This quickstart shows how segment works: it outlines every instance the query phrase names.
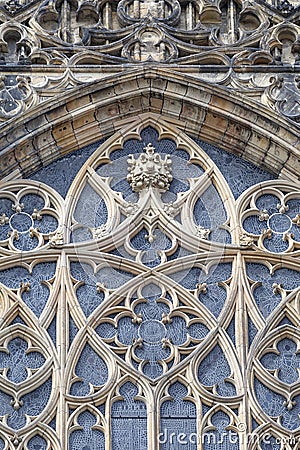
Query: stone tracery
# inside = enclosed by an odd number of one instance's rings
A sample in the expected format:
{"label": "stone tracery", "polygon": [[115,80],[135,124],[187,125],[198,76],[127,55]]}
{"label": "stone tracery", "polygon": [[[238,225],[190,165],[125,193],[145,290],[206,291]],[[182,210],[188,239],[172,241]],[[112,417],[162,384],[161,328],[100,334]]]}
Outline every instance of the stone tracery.
{"label": "stone tracery", "polygon": [[[13,262],[19,258],[18,250],[3,240],[1,251],[5,268],[0,274],[0,280],[3,285],[3,323],[0,330],[0,363],[14,364],[9,353],[17,343],[22,351],[20,373],[0,368],[0,375],[6,388],[1,391],[2,404],[0,432],[4,440],[19,439],[27,450],[50,441],[54,449],[62,445],[77,450],[82,441],[103,449],[116,448],[125,431],[125,422],[132,418],[131,437],[136,436],[138,450],[145,449],[158,439],[153,430],[154,423],[181,433],[181,414],[188,412],[189,422],[185,429],[197,434],[210,430],[218,437],[231,428],[238,436],[234,449],[243,441],[246,430],[238,426],[256,419],[260,431],[269,422],[273,434],[292,431],[298,436],[298,399],[296,372],[299,368],[297,351],[299,343],[294,323],[280,323],[291,316],[298,324],[300,275],[294,256],[299,254],[296,234],[298,226],[298,191],[286,181],[265,181],[264,173],[261,180],[238,198],[231,191],[231,185],[238,189],[201,147],[173,126],[149,120],[143,124],[133,122],[119,137],[101,145],[79,171],[65,200],[41,183],[26,181],[2,183],[2,228],[14,225],[15,214],[27,214],[22,218],[37,222],[48,215],[57,219],[39,231],[44,239],[38,249],[23,249],[22,265],[15,268]],[[276,227],[277,215],[286,217],[293,232],[293,245],[287,248],[266,248],[257,231],[260,226]],[[54,233],[59,224],[63,240],[60,247],[49,247],[49,231]],[[253,237],[253,244],[246,248],[239,243],[242,231]],[[244,392],[245,382],[241,358],[248,359],[248,391]],[[40,356],[34,363],[29,359],[33,347]],[[32,405],[31,394],[42,398],[35,409]],[[198,233],[196,226],[213,229],[205,235]],[[283,383],[292,386],[289,397],[283,389]],[[19,380],[24,386],[18,396],[15,392]],[[66,371],[59,376],[58,358]],[[216,449],[231,448],[228,441]],[[241,322],[248,332],[239,332]],[[250,404],[247,410],[244,406],[245,397]],[[270,352],[278,356],[269,361]],[[33,432],[33,423],[41,427]],[[64,397],[64,407],[57,401]],[[69,433],[61,435],[67,425]],[[55,415],[59,423],[51,423]],[[273,233],[284,233],[276,228]],[[52,380],[45,376],[51,372]]]}

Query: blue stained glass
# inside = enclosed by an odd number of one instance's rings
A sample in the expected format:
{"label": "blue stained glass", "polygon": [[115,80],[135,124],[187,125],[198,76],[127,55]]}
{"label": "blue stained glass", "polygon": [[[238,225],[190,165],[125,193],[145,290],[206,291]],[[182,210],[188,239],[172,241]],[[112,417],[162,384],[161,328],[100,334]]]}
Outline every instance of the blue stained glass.
{"label": "blue stained glass", "polygon": [[75,337],[78,332],[78,329],[72,317],[70,315],[69,324],[69,343],[71,344],[73,341]]}
{"label": "blue stained glass", "polygon": [[47,450],[47,445],[48,447],[47,441],[42,437],[38,435],[37,435],[30,439],[27,446],[28,450]]}
{"label": "blue stained glass", "polygon": [[93,235],[91,231],[88,228],[80,227],[72,231],[70,242],[82,242],[87,240],[91,240],[93,239]]}
{"label": "blue stained glass", "polygon": [[279,213],[275,213],[270,217],[268,221],[269,227],[273,232],[278,233],[284,233],[288,231],[292,225],[291,220],[288,216],[289,215]]}
{"label": "blue stained glass", "polygon": [[235,326],[235,315],[227,328],[227,333],[235,346],[236,343],[236,339]]}
{"label": "blue stained glass", "polygon": [[216,345],[213,349],[203,360],[200,364],[198,370],[198,376],[199,380],[203,385],[211,387],[216,386],[218,394],[225,397],[232,396],[236,395],[236,391],[234,385],[228,381],[224,381],[231,376],[231,370],[227,360],[220,346]]}
{"label": "blue stained glass", "polygon": [[118,339],[122,344],[127,345],[127,346],[132,345],[133,341],[138,338],[138,326],[132,322],[132,319],[128,317],[124,317],[119,320],[118,325]]}
{"label": "blue stained glass", "polygon": [[207,327],[201,323],[192,323],[188,328],[188,333],[192,339],[196,339],[199,340],[204,339],[207,335],[209,331]]}
{"label": "blue stained glass", "polygon": [[[137,193],[133,192],[131,187],[129,183],[126,179],[122,179],[117,181],[115,180],[114,179],[111,183],[111,187],[114,191],[119,192],[121,192],[124,199],[128,202],[137,203],[139,196]],[[119,160],[118,163],[119,170],[121,170],[121,168],[119,165]],[[127,171],[127,159],[126,161],[126,171]],[[123,172],[122,172],[123,177],[126,172]]]}
{"label": "blue stained glass", "polygon": [[8,223],[3,223],[5,224],[0,224],[0,241],[6,241],[4,240],[8,239],[11,229]]}
{"label": "blue stained glass", "polygon": [[[162,295],[162,292],[161,287],[154,283],[150,283],[142,287],[142,296],[146,299],[150,301],[158,300]],[[160,305],[160,306],[164,307],[161,305]]]}
{"label": "blue stained glass", "polygon": [[40,233],[45,234],[47,234],[53,232],[57,229],[58,225],[58,221],[55,217],[48,214],[44,214],[41,220],[34,220],[34,227],[38,229]]}
{"label": "blue stained glass", "polygon": [[300,227],[296,225],[293,225],[291,231],[291,232],[293,236],[294,241],[300,242]]}
{"label": "blue stained glass", "polygon": [[270,286],[275,282],[282,285],[284,289],[289,290],[293,290],[300,286],[300,271],[283,267],[278,269],[271,275],[269,269],[265,265],[257,263],[247,263],[247,273],[250,278],[255,281],[259,281]]}
{"label": "blue stained glass", "polygon": [[215,429],[209,430],[204,436],[203,450],[239,450],[239,438],[237,432],[230,429],[230,418],[226,413],[222,411],[218,411],[212,416],[211,421],[214,428]]}
{"label": "blue stained glass", "polygon": [[[259,213],[255,213],[246,218],[243,223],[243,226],[246,231],[254,234],[259,235],[265,230],[270,229],[272,233],[268,236],[265,237],[263,242],[266,249],[271,252],[278,253],[285,252],[289,247],[288,239],[287,239],[286,234],[290,235],[296,241],[300,239],[300,230],[296,223],[293,223],[293,219],[297,218],[298,211],[300,211],[300,202],[294,199],[289,202],[288,209],[287,211],[280,212],[280,207],[281,201],[277,196],[270,194],[262,194],[256,201],[256,205],[259,210],[264,213],[261,218]],[[260,220],[262,218],[265,220]]]}
{"label": "blue stained glass", "polygon": [[39,242],[38,238],[35,236],[30,236],[29,232],[24,233],[26,234],[21,234],[16,238],[13,239],[13,244],[16,249],[24,252],[33,250],[38,246]]}
{"label": "blue stained glass", "polygon": [[[133,351],[135,356],[144,362],[142,366],[142,370],[145,375],[152,379],[159,377],[164,371],[160,360],[165,360],[171,355],[170,345],[175,346],[189,345],[191,347],[207,336],[209,330],[205,325],[198,321],[187,326],[187,320],[173,312],[171,321],[165,324],[163,318],[170,313],[170,308],[161,297],[162,292],[159,286],[151,283],[142,288],[143,296],[134,308],[134,312],[139,321],[133,320],[132,314],[123,315],[117,319],[117,324],[116,328],[112,323],[103,321],[96,329],[100,337],[107,340],[112,345],[113,341],[120,343],[126,346],[131,346],[139,339],[140,345],[134,347]],[[165,340],[170,344],[165,346]],[[169,361],[169,368],[173,364]],[[167,292],[164,296],[168,297]],[[191,339],[188,341],[189,335]]]}
{"label": "blue stained glass", "polygon": [[259,235],[265,230],[268,228],[267,223],[267,221],[260,221],[257,215],[251,215],[247,217],[246,217],[244,221],[243,222],[243,227],[246,232],[253,234],[258,236]]}
{"label": "blue stained glass", "polygon": [[154,239],[152,243],[147,239],[149,232],[144,228],[137,233],[137,234],[132,237],[131,241],[132,247],[138,250],[147,250],[152,248],[155,250],[166,250],[171,248],[172,243],[165,233],[158,229],[153,230]]}
{"label": "blue stained glass", "polygon": [[256,327],[250,318],[249,314],[248,317],[248,339],[249,345],[250,347],[258,331]]}
{"label": "blue stained glass", "polygon": [[251,423],[252,425],[252,430],[254,430],[259,427],[259,425],[256,420],[252,417]]}
{"label": "blue stained glass", "polygon": [[124,258],[131,260],[135,260],[135,257],[127,252],[127,251],[124,246],[119,246],[119,247],[114,249],[109,252],[110,254]]}
{"label": "blue stained glass", "polygon": [[23,320],[18,314],[13,320],[13,321],[10,322],[10,325],[19,324],[25,325],[26,327],[26,323]]}
{"label": "blue stained glass", "polygon": [[131,239],[131,246],[136,249],[143,251],[142,262],[149,267],[153,267],[161,262],[160,252],[170,249],[172,245],[172,241],[168,238],[166,234],[159,229],[156,229],[153,231],[154,239],[151,243],[147,237],[149,233],[144,227],[135,235]]}
{"label": "blue stained glass", "polygon": [[113,403],[111,408],[112,446],[112,450],[123,450],[126,448],[134,450],[148,450],[147,427],[147,409],[145,403],[140,400],[135,400],[138,390],[134,384],[130,382],[126,382],[120,389],[120,393],[124,400],[118,400]]}
{"label": "blue stained glass", "polygon": [[278,327],[286,325],[293,326],[291,327],[295,328],[293,322],[292,324],[291,320],[287,319],[289,318],[285,316],[280,322],[279,321]]}
{"label": "blue stained glass", "polygon": [[193,254],[194,253],[190,251],[184,248],[185,247],[178,246],[175,252],[168,256],[167,257],[168,260],[176,260],[179,258]]}
{"label": "blue stained glass", "polygon": [[108,218],[108,213],[106,205],[104,201],[91,185],[87,183],[84,187],[77,202],[77,204],[74,213],[74,217],[77,222],[87,227],[98,227],[106,223]]}
{"label": "blue stained glass", "polygon": [[35,208],[38,212],[39,211],[43,209],[45,205],[45,202],[42,196],[30,193],[31,194],[26,194],[21,198],[20,203],[23,203],[24,207],[23,205],[22,211],[26,212],[26,213],[31,215]]}
{"label": "blue stained glass", "polygon": [[206,283],[206,292],[202,290],[199,294],[199,301],[207,307],[207,309],[213,313],[215,317],[218,317],[222,309],[227,297],[227,292],[225,288],[219,285],[219,282],[227,280],[231,277],[232,267],[232,263],[221,263],[211,267],[208,275],[198,267],[194,267],[171,274],[167,275],[172,279],[187,289],[192,290],[196,289],[198,284]]}
{"label": "blue stained glass", "polygon": [[56,262],[48,262],[46,263],[40,263],[35,265],[31,274],[24,268],[20,266],[14,267],[0,271],[0,282],[12,289],[17,289],[20,287],[20,283],[29,283],[30,286],[28,291],[23,292],[22,297],[23,300],[30,309],[38,316],[40,316],[49,297],[49,288],[42,282],[44,281],[52,279],[55,273],[56,267]]}
{"label": "blue stained glass", "polygon": [[[71,273],[74,278],[79,281],[84,281],[88,285],[94,286],[96,292],[96,283],[98,282],[103,284],[109,289],[115,289],[122,286],[134,276],[134,275],[128,272],[108,266],[101,269],[94,275],[93,270],[89,264],[85,263],[75,262],[71,262],[70,269],[71,267]],[[101,303],[101,295],[96,303]]]}
{"label": "blue stained glass", "polygon": [[269,180],[276,179],[276,176],[271,174],[240,157],[239,157],[224,150],[199,140],[192,138],[208,155],[218,167],[230,187],[235,198],[238,198],[245,190],[254,185]]}
{"label": "blue stained glass", "polygon": [[300,203],[299,198],[295,198],[287,201],[286,204],[288,207],[286,214],[292,219],[297,216],[300,212]]}
{"label": "blue stained glass", "polygon": [[102,303],[104,299],[104,295],[103,292],[97,292],[95,284],[94,286],[86,285],[80,285],[76,291],[77,298],[82,309],[86,317],[89,317],[98,306]]}
{"label": "blue stained glass", "polygon": [[10,219],[10,225],[13,230],[17,230],[19,233],[23,233],[27,231],[32,227],[33,223],[32,219],[29,215],[24,213],[25,212],[20,212],[12,215]]}
{"label": "blue stained glass", "polygon": [[270,436],[268,433],[268,435],[264,437],[262,441],[260,443],[261,450],[281,450],[281,444],[274,436]]}
{"label": "blue stained glass", "polygon": [[71,262],[71,273],[73,277],[79,281],[84,281],[85,283],[77,288],[76,293],[77,298],[80,305],[87,318],[105,298],[102,292],[98,293],[96,287],[97,279],[93,272],[93,270],[91,266],[85,263]]}
{"label": "blue stained glass", "polygon": [[4,215],[3,214],[8,217],[9,217],[12,215],[13,211],[12,206],[13,206],[13,202],[9,199],[4,197],[1,197],[0,200],[0,216]]}
{"label": "blue stained glass", "polygon": [[0,437],[0,450],[4,450],[5,446],[5,444],[4,440]]}
{"label": "blue stained glass", "polygon": [[70,265],[71,274],[75,279],[79,281],[83,281],[88,285],[96,286],[97,279],[94,273],[92,266],[87,263],[81,262],[71,262]]}
{"label": "blue stained glass", "polygon": [[282,299],[280,293],[274,291],[273,283],[281,284],[285,290],[292,290],[300,286],[300,272],[292,269],[284,268],[277,269],[271,276],[269,269],[265,265],[257,263],[247,263],[246,268],[248,277],[254,281],[258,281],[262,284],[254,289],[254,297],[260,311],[265,318],[278,306]]}
{"label": "blue stained glass", "polygon": [[41,233],[46,234],[56,229],[58,225],[57,220],[49,213],[43,215],[42,209],[45,205],[44,199],[40,196],[36,194],[25,194],[20,200],[21,210],[14,211],[11,206],[9,211],[4,202],[4,208],[7,212],[0,213],[3,224],[0,224],[0,240],[6,240],[13,232],[13,244],[16,249],[22,251],[29,251],[35,249],[39,243],[38,237],[31,233],[31,229],[36,228]]}
{"label": "blue stained glass", "polygon": [[57,333],[56,326],[56,317],[55,315],[49,326],[47,330],[47,331],[55,346],[56,346],[56,331]]}
{"label": "blue stained glass", "polygon": [[[171,341],[174,345],[182,345],[187,339],[188,333],[185,320],[181,317],[180,316],[176,316],[172,318],[172,323],[166,325],[166,329],[168,330],[168,335]],[[195,327],[192,327],[192,333],[195,329]],[[204,332],[204,337],[207,333],[207,330],[205,334]]]}
{"label": "blue stained glass", "polygon": [[213,184],[211,184],[196,202],[194,208],[193,215],[194,213],[194,220],[196,224],[204,228],[212,230],[211,231],[208,238],[209,240],[224,243],[230,243],[231,241],[230,234],[225,230],[219,227],[226,222],[227,214],[222,200],[217,190]]}
{"label": "blue stained glass", "polygon": [[72,182],[80,169],[85,162],[92,154],[106,139],[102,139],[102,140],[84,147],[81,149],[68,154],[44,167],[39,170],[30,176],[30,179],[42,182],[53,188],[63,197],[65,197]]}
{"label": "blue stained glass", "polygon": [[71,432],[69,440],[69,445],[68,450],[105,450],[105,438],[103,433],[101,430],[95,429],[95,426],[97,421],[95,416],[89,411],[83,411],[78,417],[78,422],[81,428],[80,430],[76,430]]}
{"label": "blue stained glass", "polygon": [[[287,202],[288,210],[286,214],[291,220],[296,219],[300,213],[300,199],[298,198],[296,199],[292,199],[288,201]],[[299,226],[295,223],[294,223],[291,228],[291,232],[293,235],[293,239],[298,242],[300,241],[300,226]]]}
{"label": "blue stained glass", "polygon": [[105,362],[92,348],[89,344],[86,344],[82,352],[81,353],[75,369],[76,375],[81,378],[81,381],[77,381],[72,384],[70,391],[71,395],[78,396],[86,396],[91,392],[90,383],[94,386],[102,386],[107,382],[108,378],[108,370],[107,366]]}
{"label": "blue stained glass", "polygon": [[53,418],[48,424],[55,432],[56,430],[56,417],[54,416]]}
{"label": "blue stained glass", "polygon": [[25,415],[32,416],[38,416],[45,408],[50,398],[52,387],[52,381],[50,379],[31,392],[26,394],[20,398],[17,408],[14,408],[13,405],[17,405],[16,401],[17,400],[0,390],[0,416],[7,414],[7,425],[14,430],[22,429],[26,424],[26,419]]}
{"label": "blue stained glass", "polygon": [[9,353],[3,352],[5,351],[0,351],[0,369],[8,368],[7,374],[7,378],[14,383],[20,383],[24,381],[28,378],[28,373],[26,369],[27,367],[31,369],[38,369],[44,364],[45,360],[44,356],[37,352],[36,351],[27,353],[28,344],[23,338],[17,337],[9,341],[7,348]]}
{"label": "blue stained glass", "polygon": [[260,361],[264,367],[270,370],[278,370],[278,378],[282,381],[289,384],[295,383],[299,378],[298,368],[300,370],[300,356],[297,352],[297,345],[292,339],[285,338],[278,342],[277,347],[279,354],[278,356],[274,353],[268,353],[263,356]]}
{"label": "blue stained glass", "polygon": [[[189,187],[189,185],[175,178],[174,177],[170,185],[169,192],[173,193],[174,194],[179,194],[177,193],[188,191]],[[165,198],[163,195],[162,198],[165,202]],[[174,165],[174,157],[172,160],[172,161]],[[174,200],[176,200],[176,196],[174,196]]]}
{"label": "blue stained glass", "polygon": [[254,384],[256,396],[258,401],[265,412],[267,414],[271,417],[274,418],[281,416],[281,420],[280,421],[281,425],[289,430],[293,430],[297,429],[300,425],[300,420],[299,416],[300,410],[300,395],[296,396],[292,398],[292,404],[290,405],[290,409],[287,409],[289,405],[285,397],[275,392],[267,387],[263,384],[257,379],[255,379]]}
{"label": "blue stained glass", "polygon": [[262,210],[267,210],[270,216],[271,215],[275,213],[278,213],[278,209],[277,206],[280,202],[279,198],[277,196],[269,194],[262,194],[256,201],[256,205],[259,210],[264,211]]}
{"label": "blue stained glass", "polygon": [[116,333],[116,329],[115,326],[110,323],[104,322],[105,323],[101,323],[96,329],[96,333],[102,338],[106,339],[110,339],[114,337]]}
{"label": "blue stained glass", "polygon": [[97,275],[99,282],[104,284],[108,289],[115,289],[121,286],[122,286],[134,276],[133,274],[126,272],[122,270],[111,267],[107,267],[100,270]]}
{"label": "blue stained glass", "polygon": [[193,450],[197,450],[197,429],[196,418],[197,416],[196,407],[194,403],[183,398],[187,395],[187,390],[185,386],[179,382],[175,382],[169,389],[169,393],[172,397],[172,400],[168,400],[162,403],[160,411],[161,420],[160,421],[160,433],[159,440],[161,450],[175,450],[180,449]]}
{"label": "blue stained glass", "polygon": [[289,245],[287,241],[283,239],[283,235],[280,235],[272,233],[272,236],[264,239],[264,247],[269,251],[275,253],[279,253],[284,252],[288,249]]}

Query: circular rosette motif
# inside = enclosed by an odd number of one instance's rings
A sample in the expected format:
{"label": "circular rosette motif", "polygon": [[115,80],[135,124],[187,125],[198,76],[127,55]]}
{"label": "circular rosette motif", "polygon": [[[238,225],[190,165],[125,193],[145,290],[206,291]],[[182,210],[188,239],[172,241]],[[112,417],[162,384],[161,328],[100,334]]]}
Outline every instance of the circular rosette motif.
{"label": "circular rosette motif", "polygon": [[241,225],[246,235],[250,236],[257,241],[259,247],[270,252],[277,253],[289,252],[294,250],[300,248],[300,192],[287,192],[280,187],[278,189],[267,186],[271,183],[265,182],[266,187],[257,191],[253,192],[250,198],[248,190],[247,194],[248,199],[245,203],[246,194],[243,199],[244,207],[241,216]]}
{"label": "circular rosette motif", "polygon": [[45,192],[34,187],[34,181],[27,186],[24,182],[24,186],[20,190],[20,186],[16,189],[8,184],[5,190],[0,191],[0,245],[10,250],[25,251],[33,250],[43,245],[54,238],[59,226],[60,211],[61,200],[54,198],[57,194],[46,192],[50,189],[45,186]]}
{"label": "circular rosette motif", "polygon": [[96,329],[97,334],[108,344],[115,353],[136,369],[152,380],[156,379],[180,362],[205,338],[209,331],[202,318],[185,306],[178,306],[178,302],[174,295],[155,284],[149,284],[142,288],[122,306],[111,308],[100,321]]}

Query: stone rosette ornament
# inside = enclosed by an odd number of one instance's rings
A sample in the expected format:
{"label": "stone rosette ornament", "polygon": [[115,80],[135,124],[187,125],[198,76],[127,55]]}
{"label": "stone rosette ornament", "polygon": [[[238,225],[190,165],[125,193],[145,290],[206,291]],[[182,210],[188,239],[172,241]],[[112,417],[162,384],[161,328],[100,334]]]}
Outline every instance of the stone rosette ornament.
{"label": "stone rosette ornament", "polygon": [[172,169],[171,167],[172,161],[170,155],[166,155],[164,159],[162,159],[160,154],[155,153],[155,149],[150,143],[144,148],[145,152],[136,159],[134,157],[131,153],[127,161],[129,174],[127,175],[127,179],[131,186],[134,192],[140,192],[145,189],[154,188],[159,189],[160,192],[166,192],[169,188],[173,178],[171,173]]}

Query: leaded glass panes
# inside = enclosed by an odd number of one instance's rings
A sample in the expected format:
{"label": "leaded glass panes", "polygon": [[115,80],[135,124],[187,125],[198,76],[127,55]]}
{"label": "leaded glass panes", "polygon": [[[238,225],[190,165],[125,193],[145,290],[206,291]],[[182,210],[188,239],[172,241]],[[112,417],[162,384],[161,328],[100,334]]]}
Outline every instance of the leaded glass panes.
{"label": "leaded glass panes", "polygon": [[119,450],[129,447],[134,449],[147,450],[148,446],[147,423],[147,408],[144,402],[135,398],[138,394],[138,390],[134,384],[128,381],[120,387],[120,393],[121,399],[114,401],[111,407],[111,431],[112,449]]}
{"label": "leaded glass panes", "polygon": [[[0,450],[12,446],[32,450],[115,450],[119,449],[156,450],[246,450],[251,436],[251,450],[278,449],[277,437],[300,436],[299,407],[299,297],[300,275],[297,259],[299,251],[299,187],[274,177],[244,160],[202,142],[193,140],[172,125],[151,119],[134,121],[108,140],[73,153],[34,174],[34,181],[26,180],[4,183],[0,195],[0,250],[3,263],[0,273]],[[62,180],[57,176],[58,168],[64,168]]]}
{"label": "leaded glass panes", "polygon": [[191,401],[186,399],[189,390],[180,382],[177,381],[168,388],[169,399],[162,403],[160,410],[161,421],[160,422],[161,432],[159,437],[160,447],[163,450],[180,449],[193,450],[197,450],[197,416],[196,405]]}

